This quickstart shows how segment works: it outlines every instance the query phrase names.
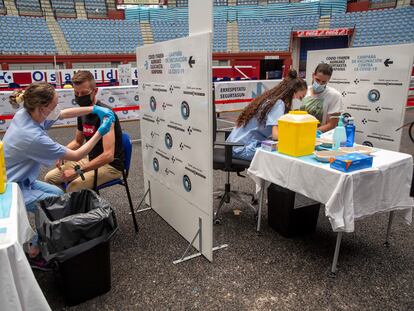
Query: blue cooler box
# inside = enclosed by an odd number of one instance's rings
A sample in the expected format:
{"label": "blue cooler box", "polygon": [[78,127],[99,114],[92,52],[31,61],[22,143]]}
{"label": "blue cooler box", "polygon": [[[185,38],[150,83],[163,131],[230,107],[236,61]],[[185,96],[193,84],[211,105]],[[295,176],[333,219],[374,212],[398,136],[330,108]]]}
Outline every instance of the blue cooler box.
{"label": "blue cooler box", "polygon": [[345,155],[336,157],[331,163],[330,166],[332,168],[344,172],[350,172],[363,169],[372,167],[373,157],[371,156],[358,153],[352,153]]}

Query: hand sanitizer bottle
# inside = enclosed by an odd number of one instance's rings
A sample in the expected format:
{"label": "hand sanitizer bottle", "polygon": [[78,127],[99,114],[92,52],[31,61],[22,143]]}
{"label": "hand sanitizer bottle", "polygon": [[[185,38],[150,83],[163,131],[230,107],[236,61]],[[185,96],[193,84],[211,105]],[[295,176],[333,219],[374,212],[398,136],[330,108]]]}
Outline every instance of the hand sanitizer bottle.
{"label": "hand sanitizer bottle", "polygon": [[340,115],[339,120],[337,127],[334,129],[333,138],[333,150],[338,150],[341,145],[345,145],[346,141],[347,141],[347,137],[345,128],[343,124],[343,116],[341,116]]}

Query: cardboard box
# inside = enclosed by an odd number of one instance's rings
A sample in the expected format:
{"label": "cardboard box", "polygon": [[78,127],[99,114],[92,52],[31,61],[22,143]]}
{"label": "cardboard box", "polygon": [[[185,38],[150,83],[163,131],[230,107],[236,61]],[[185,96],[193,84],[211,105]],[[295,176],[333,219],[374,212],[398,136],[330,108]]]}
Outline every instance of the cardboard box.
{"label": "cardboard box", "polygon": [[363,169],[372,167],[373,160],[373,156],[357,153],[350,153],[350,154],[339,156],[332,160],[330,166],[332,168],[344,172],[350,172]]}
{"label": "cardboard box", "polygon": [[261,148],[267,151],[271,151],[270,152],[278,150],[277,149],[277,142],[272,140],[266,140],[261,142]]}

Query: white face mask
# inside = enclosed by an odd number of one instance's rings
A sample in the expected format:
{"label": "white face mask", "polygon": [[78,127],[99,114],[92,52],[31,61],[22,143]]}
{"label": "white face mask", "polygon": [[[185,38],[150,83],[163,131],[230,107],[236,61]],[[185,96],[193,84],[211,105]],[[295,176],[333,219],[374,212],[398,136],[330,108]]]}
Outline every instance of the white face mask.
{"label": "white face mask", "polygon": [[54,121],[58,120],[60,116],[61,110],[59,106],[60,105],[56,105],[56,106],[49,114],[46,118],[46,120],[50,121]]}

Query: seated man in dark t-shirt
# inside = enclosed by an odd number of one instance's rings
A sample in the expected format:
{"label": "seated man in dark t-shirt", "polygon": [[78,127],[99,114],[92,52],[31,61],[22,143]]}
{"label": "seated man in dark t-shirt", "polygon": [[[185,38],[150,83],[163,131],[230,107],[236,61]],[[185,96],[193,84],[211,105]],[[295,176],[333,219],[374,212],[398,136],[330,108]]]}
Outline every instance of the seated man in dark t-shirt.
{"label": "seated man in dark t-shirt", "polygon": [[[63,183],[68,183],[66,190],[70,192],[78,191],[82,189],[92,189],[94,185],[94,181],[95,169],[98,169],[97,186],[114,179],[122,177],[122,173],[124,157],[124,152],[122,142],[122,132],[119,120],[115,115],[116,119],[108,134],[103,137],[96,145],[88,155],[88,157],[77,162],[69,161],[63,163],[59,160],[56,164],[56,168],[48,172],[45,178],[46,182],[59,186]],[[93,75],[88,71],[77,71],[73,77],[72,81],[74,85],[75,99],[78,105],[83,107],[94,105],[94,104],[108,108],[111,108],[103,104],[96,99],[97,90],[95,81]],[[66,147],[73,150],[78,149],[83,143],[91,138],[100,126],[100,120],[98,116],[94,114],[90,114],[77,119],[77,129],[75,137]],[[78,164],[86,180],[82,180],[75,169]]]}

